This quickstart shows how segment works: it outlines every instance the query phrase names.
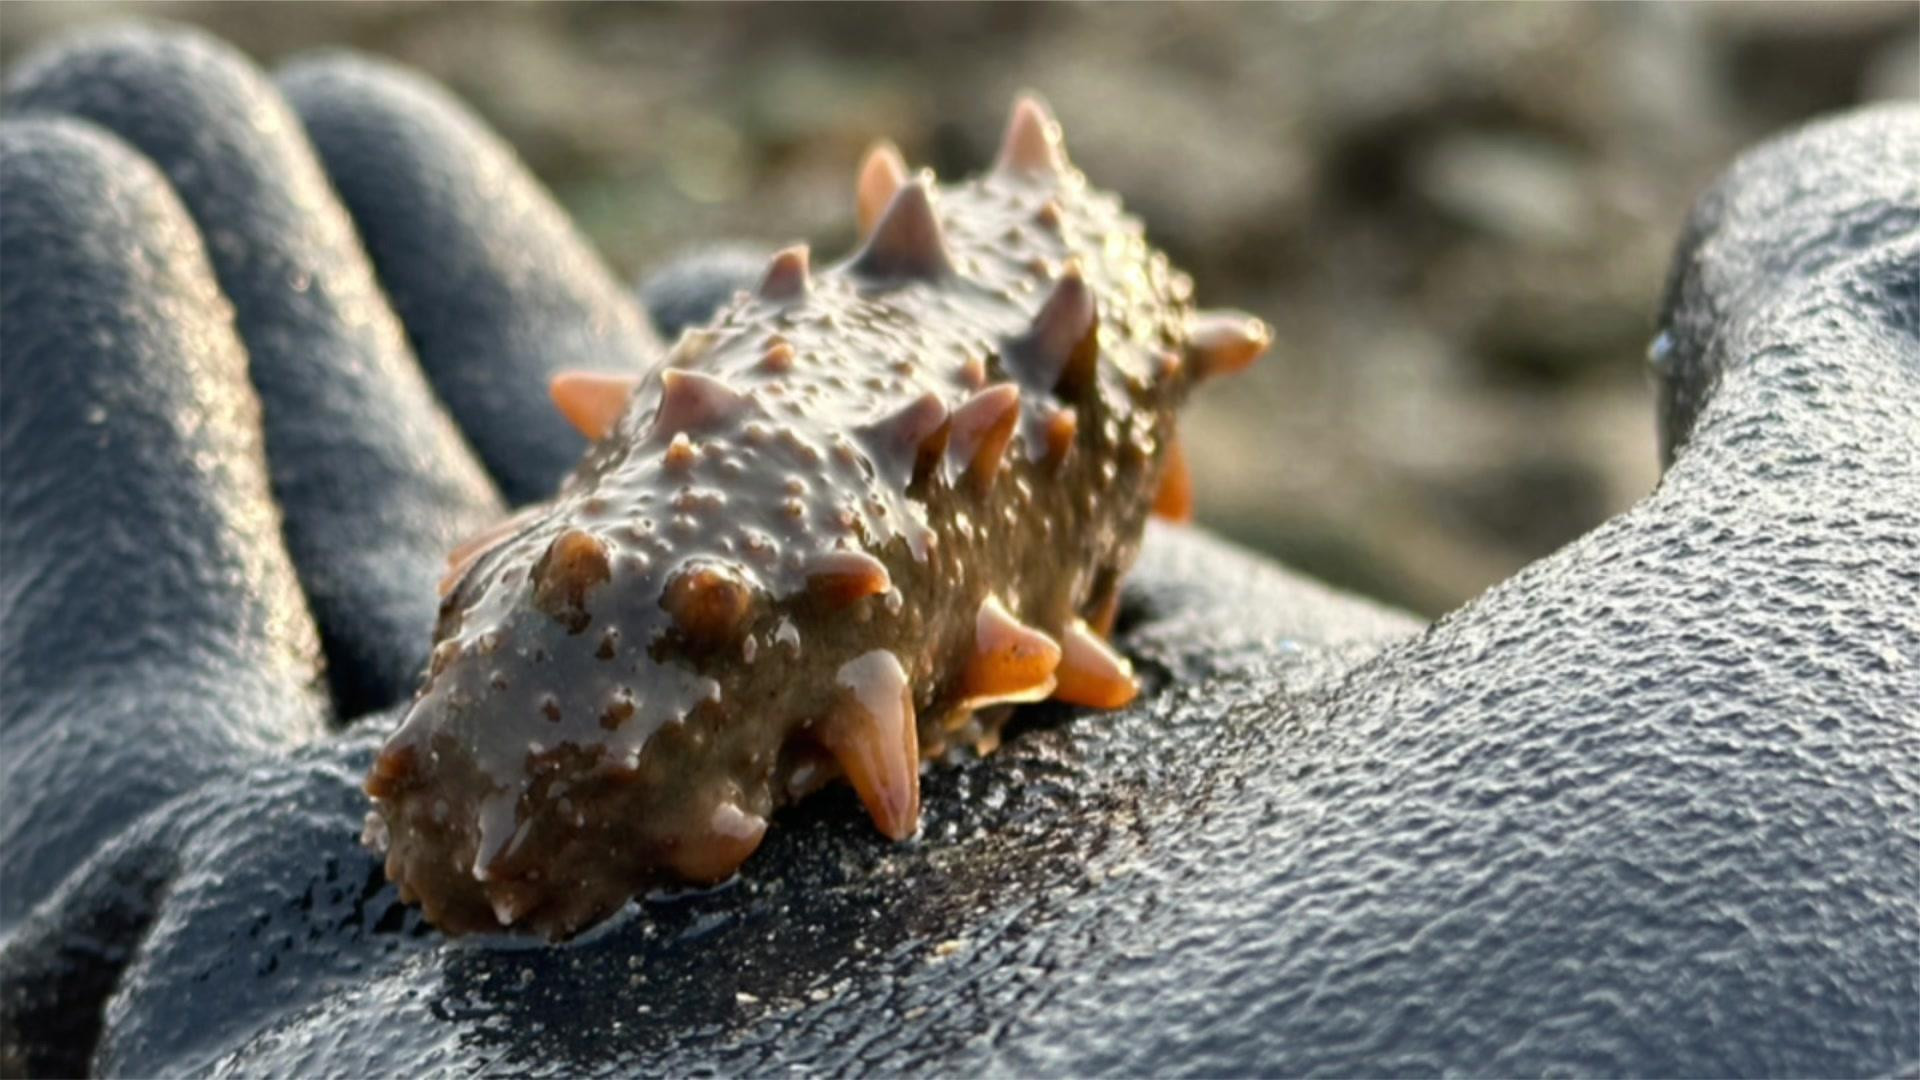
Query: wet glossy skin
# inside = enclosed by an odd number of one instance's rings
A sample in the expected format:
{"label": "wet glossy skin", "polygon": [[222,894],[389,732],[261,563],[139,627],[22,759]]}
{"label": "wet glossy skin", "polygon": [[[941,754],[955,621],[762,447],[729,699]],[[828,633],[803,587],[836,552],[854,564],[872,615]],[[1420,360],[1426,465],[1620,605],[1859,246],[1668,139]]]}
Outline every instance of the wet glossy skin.
{"label": "wet glossy skin", "polygon": [[1177,408],[1197,378],[1250,360],[1265,342],[1257,323],[1195,314],[1189,281],[1146,245],[1141,226],[1064,162],[1051,118],[1023,102],[995,170],[953,188],[906,181],[885,151],[871,157],[858,185],[872,235],[843,265],[813,276],[803,248],[777,255],[760,282],[705,327],[685,332],[662,368],[632,391],[600,380],[555,386],[561,407],[600,437],[556,499],[458,554],[425,688],[368,779],[377,807],[367,839],[387,852],[388,874],[448,932],[521,926],[558,938],[593,923],[638,891],[666,881],[714,882],[730,875],[760,842],[772,810],[842,775],[854,784],[882,832],[900,839],[918,827],[918,763],[957,739],[991,747],[1001,705],[1055,695],[1090,705],[1130,699],[1132,680],[1088,625],[1107,626],[1159,484]]}

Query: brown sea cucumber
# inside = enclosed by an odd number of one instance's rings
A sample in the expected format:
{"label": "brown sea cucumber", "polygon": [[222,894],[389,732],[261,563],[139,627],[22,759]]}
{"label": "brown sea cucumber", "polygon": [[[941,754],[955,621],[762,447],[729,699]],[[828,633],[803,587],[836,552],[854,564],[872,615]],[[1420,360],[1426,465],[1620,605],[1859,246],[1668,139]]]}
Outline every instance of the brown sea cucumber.
{"label": "brown sea cucumber", "polygon": [[659,370],[639,380],[582,375],[556,379],[554,401],[595,443],[559,493],[454,552],[426,685],[369,774],[369,837],[385,848],[387,874],[448,933],[513,927],[563,938],[607,916],[637,891],[672,881],[713,882],[729,877],[758,846],[774,808],[844,777],[886,836],[904,839],[919,825],[919,763],[957,742],[990,747],[1011,704],[1051,697],[1100,709],[1125,705],[1137,690],[1128,662],[1104,641],[1149,512],[1186,513],[1188,482],[1174,442],[1175,411],[1198,380],[1249,364],[1268,344],[1267,328],[1247,315],[1194,311],[1189,279],[1146,243],[1141,226],[1065,161],[1056,123],[1034,99],[1019,101],[993,171],[949,188],[909,174],[888,146],[870,153],[856,185],[863,244],[847,261],[815,275],[803,246],[774,255],[759,286],[679,341]]}

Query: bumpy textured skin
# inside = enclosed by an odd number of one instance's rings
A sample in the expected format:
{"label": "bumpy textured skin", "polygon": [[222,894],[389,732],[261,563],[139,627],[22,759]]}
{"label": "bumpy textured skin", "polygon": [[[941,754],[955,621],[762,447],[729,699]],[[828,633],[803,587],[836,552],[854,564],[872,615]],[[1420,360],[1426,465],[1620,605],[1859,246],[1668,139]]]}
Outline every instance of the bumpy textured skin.
{"label": "bumpy textured skin", "polygon": [[1009,163],[953,188],[902,187],[863,248],[835,269],[808,277],[792,258],[704,327],[688,331],[553,500],[466,570],[444,603],[430,679],[369,780],[391,877],[450,933],[520,925],[557,938],[592,924],[650,886],[726,878],[753,849],[773,809],[820,786],[853,741],[889,755],[900,723],[913,724],[897,809],[875,818],[911,832],[918,752],[934,755],[986,705],[1048,696],[1052,673],[988,692],[978,684],[982,606],[997,604],[1021,623],[1061,640],[1075,620],[1110,613],[1151,505],[1175,413],[1205,363],[1189,346],[1191,283],[1146,246],[1141,226],[1058,159]]}
{"label": "bumpy textured skin", "polygon": [[[366,802],[359,786],[394,713],[291,755],[184,747],[160,764],[168,777],[218,776],[131,826],[107,813],[88,828],[120,833],[57,888],[38,878],[16,895],[35,909],[0,940],[0,1066],[46,1074],[881,1071],[1906,1075],[1920,1064],[1917,682],[1920,645],[1915,229],[1920,213],[1920,117],[1911,108],[1861,113],[1802,131],[1749,154],[1703,201],[1676,262],[1663,393],[1676,453],[1661,488],[1637,508],[1430,628],[1314,586],[1188,529],[1149,529],[1116,635],[1146,676],[1140,700],[1109,715],[1029,709],[995,756],[929,772],[922,837],[896,846],[863,829],[852,797],[829,792],[788,812],[735,888],[645,905],[561,949],[479,939],[451,945],[421,923],[356,839]],[[176,630],[212,613],[234,620],[287,573],[270,536],[239,534],[257,560],[226,591],[194,585],[102,618],[35,623],[75,651],[130,634],[111,669],[164,711],[172,672],[211,671],[200,711],[277,727],[301,708],[248,690],[281,662]],[[183,536],[223,538],[223,471],[140,469],[139,415],[116,409],[99,455],[0,456],[7,493],[118,476]],[[131,282],[106,312],[162,303],[171,322],[119,324],[112,347],[62,349],[66,372],[134,372],[203,394],[226,378],[196,360],[221,318],[168,300],[174,276]],[[184,218],[116,219],[107,200],[77,201],[47,228],[99,269],[1,248],[9,290],[20,267],[101,276],[133,237],[166,247]],[[8,822],[28,804],[90,820],[109,777],[124,782],[160,740],[99,739],[60,789],[6,786]],[[46,729],[70,735],[100,723],[99,667],[35,655]],[[37,529],[9,532],[0,577],[9,606],[74,538],[58,525],[108,522],[79,499]],[[90,323],[26,322],[0,318],[8,396],[30,329],[84,343]],[[61,588],[73,611],[104,611],[130,592],[79,574]],[[8,120],[5,143],[32,157],[66,146],[44,127]],[[246,500],[261,499],[257,453],[238,440],[196,455],[223,468],[254,459]],[[10,875],[47,837],[21,829],[0,850]],[[86,142],[87,160],[125,186],[126,157]],[[125,231],[111,248],[72,242],[93,227]],[[23,697],[0,699],[12,732]]]}

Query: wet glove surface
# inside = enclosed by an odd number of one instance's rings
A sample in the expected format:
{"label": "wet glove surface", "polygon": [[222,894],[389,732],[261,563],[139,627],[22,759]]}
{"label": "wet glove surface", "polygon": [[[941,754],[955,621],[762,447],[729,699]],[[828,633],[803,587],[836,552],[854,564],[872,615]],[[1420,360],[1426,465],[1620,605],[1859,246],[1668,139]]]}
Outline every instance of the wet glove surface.
{"label": "wet glove surface", "polygon": [[[1884,1074],[1919,1062],[1920,872],[1920,394],[1920,121],[1911,109],[1861,113],[1753,151],[1700,204],[1679,252],[1656,361],[1671,469],[1645,502],[1431,627],[1312,584],[1188,528],[1151,531],[1115,635],[1147,682],[1137,702],[1113,714],[1030,709],[995,756],[929,767],[921,835],[897,846],[872,833],[850,793],[828,791],[783,816],[736,882],[707,894],[651,899],[569,946],[440,937],[403,906],[359,841],[365,768],[421,662],[445,549],[475,522],[544,492],[582,446],[550,413],[543,380],[560,367],[645,368],[658,345],[644,318],[503,147],[435,89],[375,62],[339,55],[296,62],[276,85],[218,43],[173,30],[137,29],[81,39],[18,72],[0,133],[4,641],[0,643],[4,888],[0,890],[0,1063],[10,1072],[894,1071]],[[725,258],[670,269],[646,291],[673,323],[732,291]]]}

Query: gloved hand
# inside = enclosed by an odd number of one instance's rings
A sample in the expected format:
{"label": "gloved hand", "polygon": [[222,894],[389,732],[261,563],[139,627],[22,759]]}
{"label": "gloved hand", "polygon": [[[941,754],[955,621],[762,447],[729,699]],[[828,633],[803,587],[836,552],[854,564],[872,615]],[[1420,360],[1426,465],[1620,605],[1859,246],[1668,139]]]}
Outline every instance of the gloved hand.
{"label": "gloved hand", "polygon": [[[1872,1073],[1911,1067],[1920,1048],[1914,982],[1920,675],[1920,370],[1915,369],[1920,118],[1890,109],[1815,128],[1750,155],[1701,205],[1682,249],[1656,358],[1674,464],[1648,501],[1432,627],[1303,581],[1190,529],[1155,529],[1128,590],[1118,639],[1147,675],[1142,697],[1116,713],[1030,710],[995,756],[928,768],[921,836],[896,846],[872,834],[849,794],[828,791],[786,814],[734,884],[706,894],[653,898],[568,946],[441,938],[401,904],[359,841],[364,769],[422,663],[444,553],[468,532],[549,488],[582,448],[544,395],[555,369],[643,369],[659,348],[646,320],[504,149],[433,87],[346,55],[298,61],[271,83],[217,42],[147,28],[88,38],[20,70],[0,132],[0,594],[6,606],[0,653],[0,1065],[7,1073],[621,1071],[1369,1072]],[[646,291],[666,323],[729,295],[751,263],[678,267]]]}

